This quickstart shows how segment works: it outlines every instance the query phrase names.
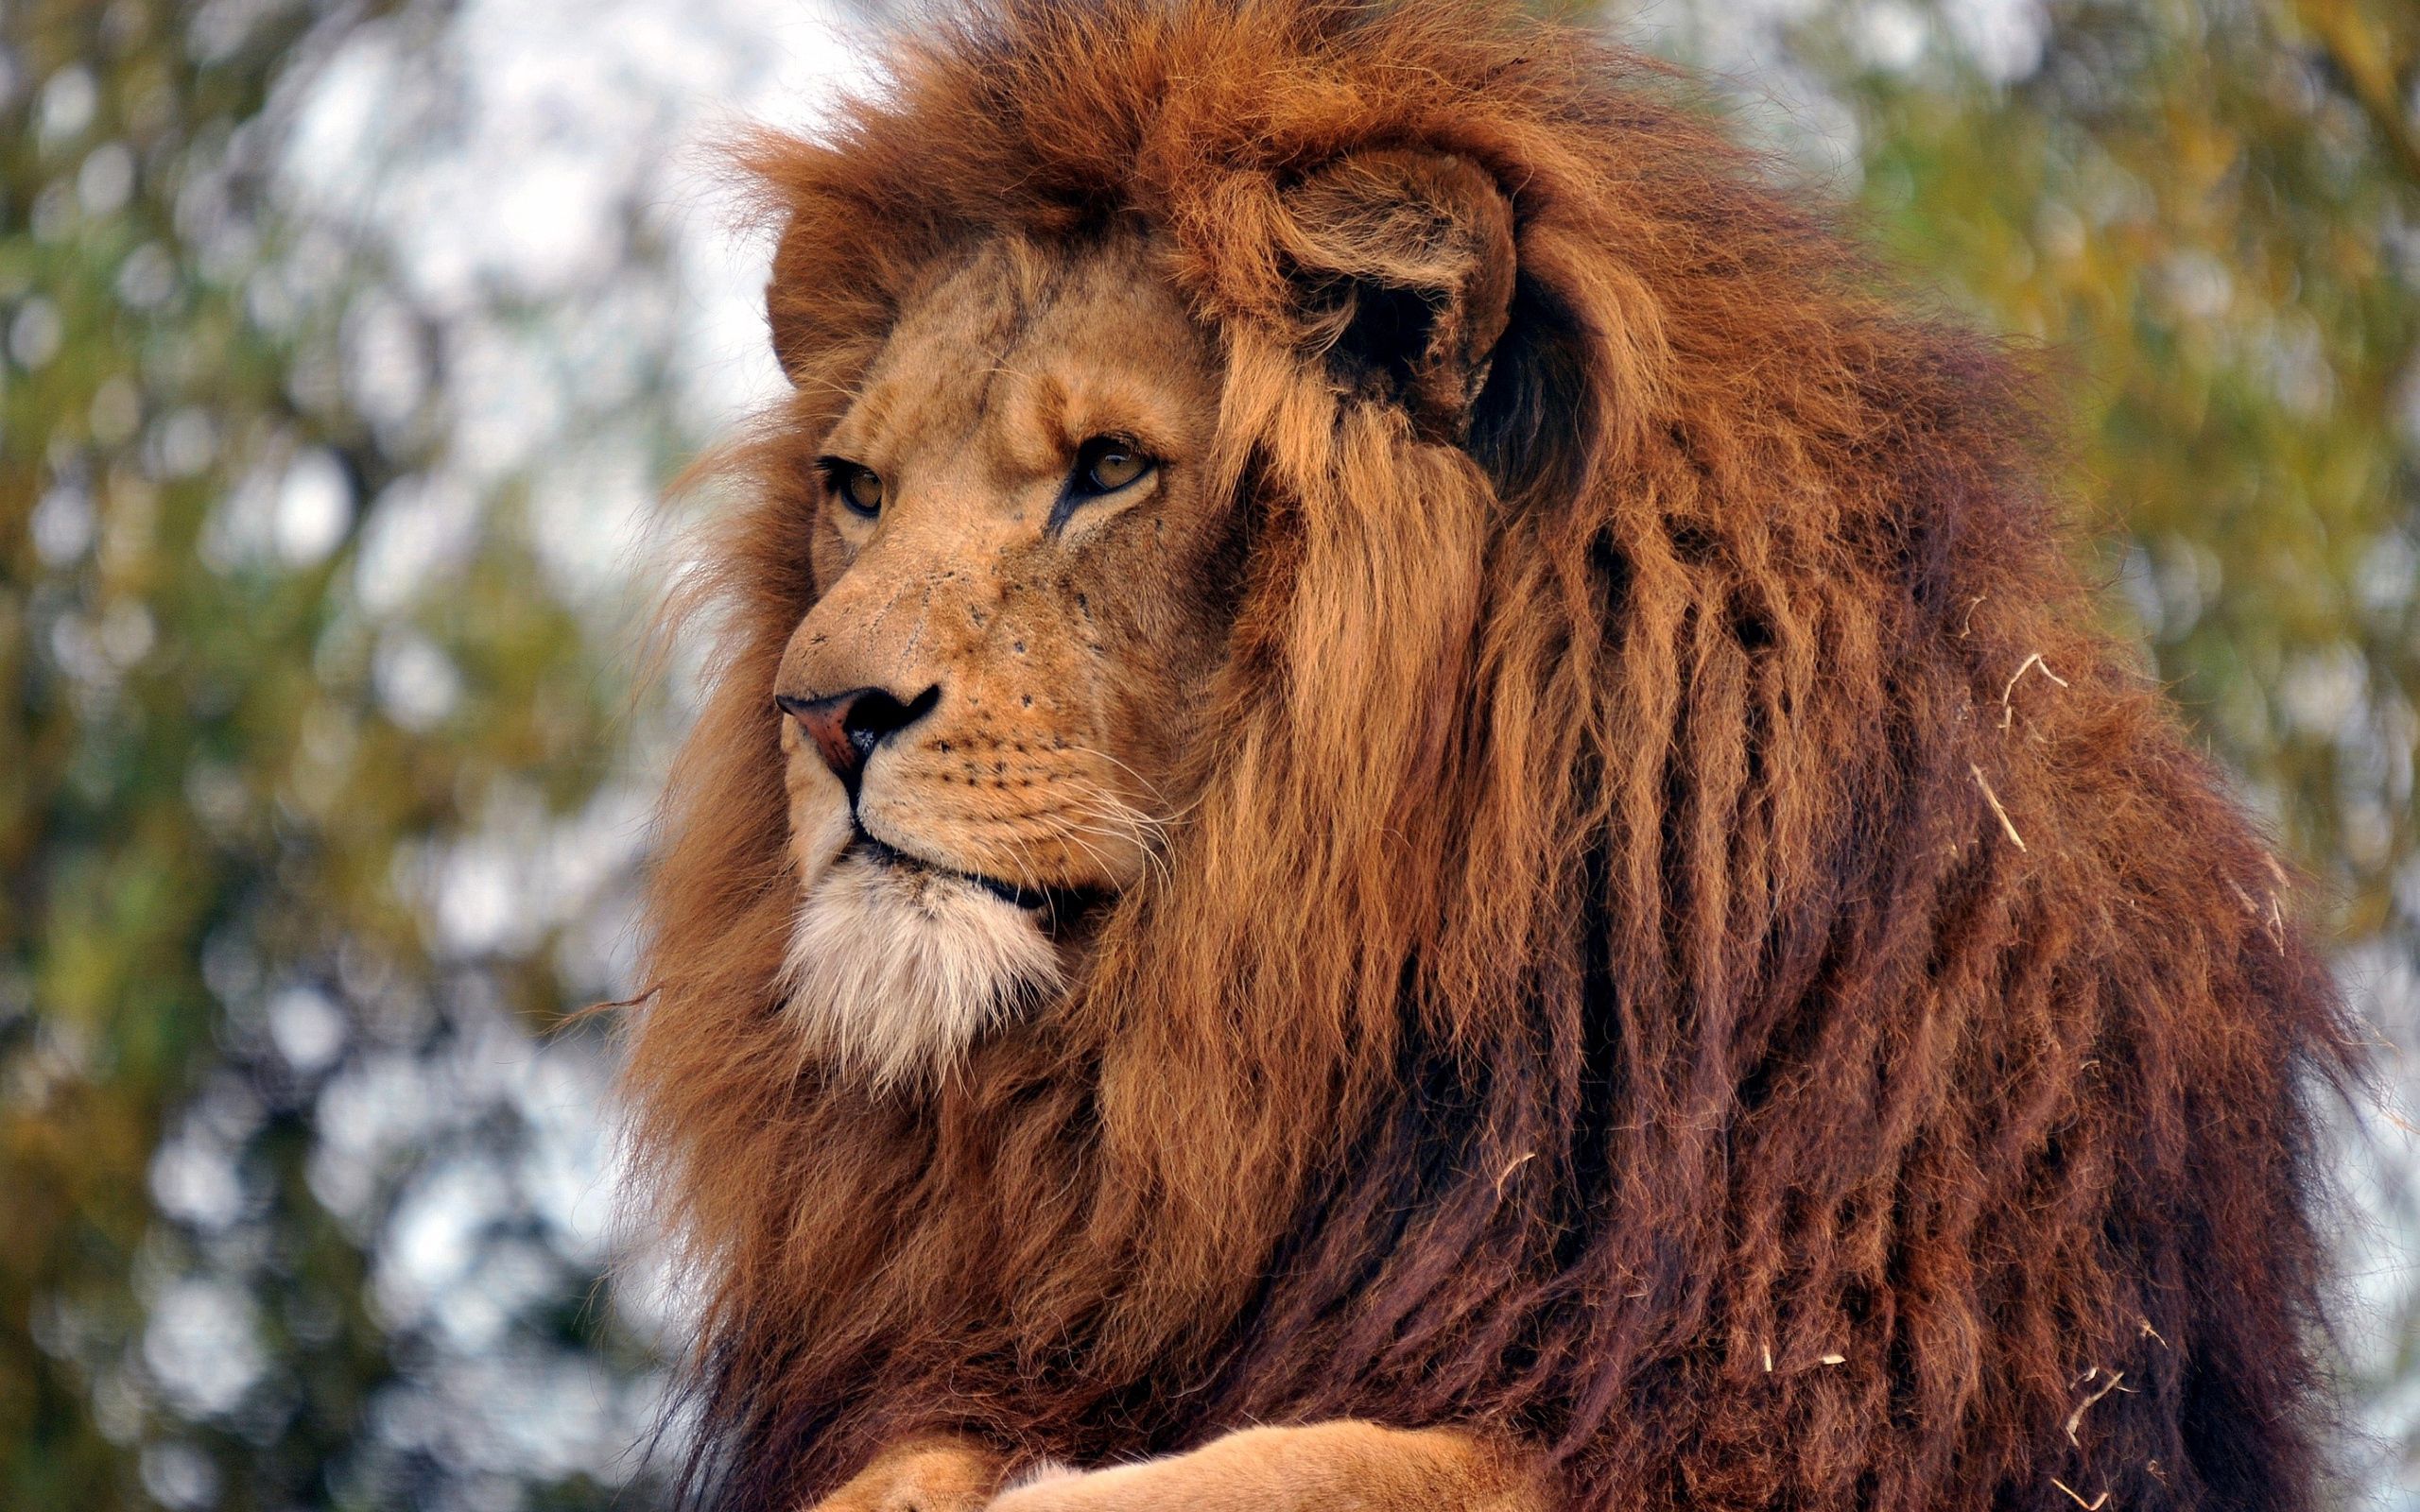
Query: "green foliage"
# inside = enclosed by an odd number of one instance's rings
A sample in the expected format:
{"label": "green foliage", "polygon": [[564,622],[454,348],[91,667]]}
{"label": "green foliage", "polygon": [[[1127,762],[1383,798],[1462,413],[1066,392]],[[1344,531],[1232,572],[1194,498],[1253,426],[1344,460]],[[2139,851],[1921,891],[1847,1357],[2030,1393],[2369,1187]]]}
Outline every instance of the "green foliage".
{"label": "green foliage", "polygon": [[[365,606],[359,549],[366,522],[443,457],[427,407],[371,419],[340,381],[344,327],[361,291],[386,283],[374,252],[286,222],[271,191],[276,94],[330,27],[300,6],[209,10],[62,0],[6,13],[10,125],[0,136],[0,279],[9,360],[0,421],[0,1504],[18,1506],[393,1504],[448,1482],[401,1451],[365,1449],[373,1403],[411,1369],[414,1346],[380,1316],[367,1285],[389,1193],[330,1209],[312,1166],[325,1088],[367,1055],[429,1056],[459,1030],[456,1004],[487,995],[538,1024],[579,1001],[539,942],[471,963],[438,956],[413,868],[505,795],[570,814],[609,771],[622,696],[574,608],[546,588],[507,484],[489,502],[476,549],[441,582],[374,586],[385,613]],[[583,1301],[585,1271],[535,1327],[574,1349],[631,1351]],[[570,1475],[552,1504],[598,1504],[604,1490]]]}

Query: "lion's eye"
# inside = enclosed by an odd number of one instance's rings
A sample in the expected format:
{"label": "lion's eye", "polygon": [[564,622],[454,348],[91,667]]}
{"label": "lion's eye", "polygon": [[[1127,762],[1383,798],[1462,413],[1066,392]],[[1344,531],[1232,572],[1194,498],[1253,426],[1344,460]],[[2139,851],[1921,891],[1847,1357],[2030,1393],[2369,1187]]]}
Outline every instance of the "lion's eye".
{"label": "lion's eye", "polygon": [[1153,469],[1156,462],[1133,445],[1118,438],[1099,437],[1089,439],[1079,449],[1070,491],[1085,496],[1117,491],[1139,480]]}
{"label": "lion's eye", "polygon": [[883,502],[884,489],[881,477],[872,470],[844,458],[827,456],[818,459],[818,466],[843,505],[855,513],[870,519],[878,515]]}

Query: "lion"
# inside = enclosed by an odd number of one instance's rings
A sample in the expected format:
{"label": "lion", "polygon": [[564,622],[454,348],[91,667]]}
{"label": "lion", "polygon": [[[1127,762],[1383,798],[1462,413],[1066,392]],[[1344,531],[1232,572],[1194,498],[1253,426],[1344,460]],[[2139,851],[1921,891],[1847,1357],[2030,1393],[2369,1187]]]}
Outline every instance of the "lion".
{"label": "lion", "polygon": [[749,161],[780,230],[766,305],[788,395],[725,459],[734,488],[683,593],[717,647],[702,710],[669,778],[626,1076],[640,1191],[672,1229],[698,1308],[685,1495],[730,1508],[848,1512],[1384,1512],[1591,1508],[2310,1508],[2329,1455],[2318,1103],[2360,1071],[2351,1028],[2275,860],[2132,655],[2103,633],[2069,548],[2035,365],[1898,295],[1823,206],[1728,142],[1685,78],[1573,26],[1478,0],[975,0],[888,48],[881,80],[812,137],[765,139]]}

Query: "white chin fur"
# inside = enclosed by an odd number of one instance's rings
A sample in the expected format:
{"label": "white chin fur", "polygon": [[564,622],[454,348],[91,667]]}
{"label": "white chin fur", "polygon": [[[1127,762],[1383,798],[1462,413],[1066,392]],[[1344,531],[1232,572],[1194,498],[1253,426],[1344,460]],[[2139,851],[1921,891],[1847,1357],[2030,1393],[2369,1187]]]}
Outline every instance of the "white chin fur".
{"label": "white chin fur", "polygon": [[957,1062],[978,1037],[1025,1002],[1059,989],[1061,978],[1054,947],[1028,912],[964,880],[848,854],[836,861],[815,883],[796,918],[786,966],[786,1011],[815,1052],[879,1088],[936,1078]]}

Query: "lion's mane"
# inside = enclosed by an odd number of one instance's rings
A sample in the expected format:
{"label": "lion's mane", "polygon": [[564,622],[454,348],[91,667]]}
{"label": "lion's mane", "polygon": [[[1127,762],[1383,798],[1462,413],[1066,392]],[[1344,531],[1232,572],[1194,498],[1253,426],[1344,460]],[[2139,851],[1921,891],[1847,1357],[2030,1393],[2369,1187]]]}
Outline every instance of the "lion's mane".
{"label": "lion's mane", "polygon": [[[668,797],[629,1076],[640,1168],[678,1232],[703,1311],[693,1397],[717,1504],[787,1511],[894,1435],[942,1423],[1078,1462],[1185,1447],[1244,1423],[1348,1416],[1512,1431],[1548,1453],[1581,1506],[2059,1508],[2311,1505],[2323,1442],[2312,1096],[2350,1056],[2330,981],[2278,902],[2285,879],[2151,689],[2102,637],[2054,527],[2029,377],[1993,342],[1908,313],[1824,220],[1721,137],[1678,78],[1586,33],[1489,4],[993,0],[892,47],[888,77],[813,138],[767,144],[753,164],[784,222],[771,310],[797,392],[742,457],[752,482],[693,590],[719,611],[720,662]],[[928,1099],[872,1095],[806,1065],[773,1000],[797,890],[786,868],[772,669],[810,598],[802,464],[920,270],[982,234],[1071,235],[1128,216],[1157,227],[1228,359],[1221,456],[1252,511],[1249,580],[1167,874],[1118,901],[1083,982]],[[1518,291],[1465,451],[1435,445],[1322,364],[1277,228],[1291,181],[1371,146],[1460,153],[1495,177],[1517,223]]]}

